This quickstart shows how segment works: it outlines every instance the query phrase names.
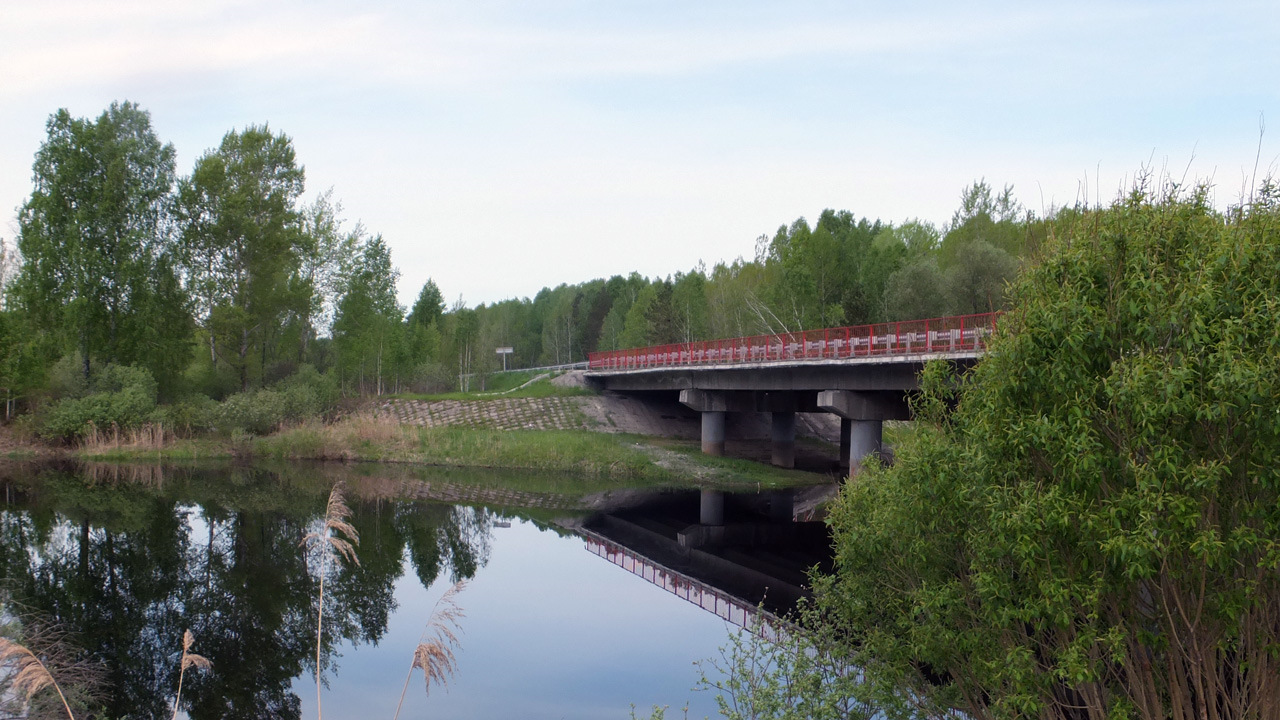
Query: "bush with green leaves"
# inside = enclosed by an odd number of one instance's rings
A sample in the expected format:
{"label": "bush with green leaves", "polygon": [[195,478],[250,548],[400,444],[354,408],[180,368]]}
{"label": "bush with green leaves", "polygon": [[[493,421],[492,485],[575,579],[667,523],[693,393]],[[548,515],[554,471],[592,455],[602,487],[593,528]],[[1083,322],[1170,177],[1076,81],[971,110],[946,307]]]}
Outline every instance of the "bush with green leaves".
{"label": "bush with green leaves", "polygon": [[239,431],[254,435],[263,435],[273,432],[285,424],[323,415],[333,408],[339,396],[336,384],[330,375],[322,375],[310,366],[303,366],[294,374],[270,388],[234,394],[218,405],[215,424],[224,433]]}
{"label": "bush with green leaves", "polygon": [[219,417],[219,404],[207,396],[200,394],[194,394],[180,398],[172,403],[158,409],[157,414],[159,420],[176,434],[183,437],[190,437],[213,431],[217,428]]}
{"label": "bush with green leaves", "polygon": [[78,396],[64,398],[51,405],[40,422],[40,434],[52,439],[69,440],[82,436],[92,428],[100,430],[136,428],[151,420],[156,407],[157,385],[149,371],[144,368],[132,366],[107,365],[91,377]]}
{"label": "bush with green leaves", "polygon": [[719,714],[728,720],[870,720],[880,714],[881,704],[874,701],[861,669],[852,663],[853,653],[840,644],[838,636],[821,630],[819,617],[811,607],[802,605],[791,623],[768,618],[762,612],[747,629],[731,629],[728,644],[720,649],[720,656],[698,662],[702,674],[695,689],[715,692]]}
{"label": "bush with green leaves", "polygon": [[1107,208],[1075,213],[1056,228],[1042,261],[1013,284],[1013,306],[987,356],[958,383],[942,365],[927,368],[915,431],[897,447],[895,466],[863,474],[844,491],[832,513],[838,556],[836,573],[819,584],[824,610],[878,687],[914,702],[895,714],[934,716],[960,711],[969,718],[1154,718],[1167,719],[1271,717],[1280,712],[1280,417],[1280,194],[1269,182],[1254,203],[1225,215],[1210,208],[1206,190],[1139,189]]}

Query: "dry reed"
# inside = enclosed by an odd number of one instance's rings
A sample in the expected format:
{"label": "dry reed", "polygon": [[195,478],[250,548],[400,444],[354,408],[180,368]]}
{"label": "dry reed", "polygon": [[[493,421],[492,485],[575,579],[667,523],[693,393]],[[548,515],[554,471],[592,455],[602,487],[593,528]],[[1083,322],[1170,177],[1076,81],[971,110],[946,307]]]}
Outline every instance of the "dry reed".
{"label": "dry reed", "polygon": [[124,449],[135,450],[161,450],[171,443],[174,436],[162,423],[150,423],[123,431],[113,423],[109,429],[100,429],[91,422],[87,430],[81,437],[79,443],[80,449],[90,452],[101,452]]}
{"label": "dry reed", "polygon": [[394,717],[398,719],[414,669],[423,669],[425,689],[428,694],[433,683],[444,686],[455,671],[456,663],[453,650],[459,646],[457,634],[461,629],[459,621],[466,614],[457,603],[456,597],[465,587],[467,581],[463,580],[454,584],[436,603],[415,649],[413,658]]}
{"label": "dry reed", "polygon": [[320,556],[319,579],[319,593],[316,646],[316,682],[318,718],[322,718],[321,691],[321,655],[323,624],[324,587],[325,578],[331,563],[336,563],[338,556],[344,557],[349,561],[359,565],[354,546],[359,544],[358,531],[347,521],[352,513],[345,503],[341,483],[337,483],[331,490],[320,530],[307,533],[300,544],[310,548],[318,548]]}
{"label": "dry reed", "polygon": [[15,691],[24,695],[28,705],[34,695],[44,689],[51,687],[56,691],[69,718],[75,719],[66,697],[47,666],[29,648],[6,638],[0,638],[0,664],[10,669],[13,673],[10,678],[11,686]]}
{"label": "dry reed", "polygon": [[176,720],[186,670],[191,667],[199,669],[209,669],[212,665],[211,661],[200,655],[190,652],[194,639],[193,635],[189,629],[184,632],[182,647],[182,655],[180,665],[180,671],[179,682],[174,702],[173,717]]}

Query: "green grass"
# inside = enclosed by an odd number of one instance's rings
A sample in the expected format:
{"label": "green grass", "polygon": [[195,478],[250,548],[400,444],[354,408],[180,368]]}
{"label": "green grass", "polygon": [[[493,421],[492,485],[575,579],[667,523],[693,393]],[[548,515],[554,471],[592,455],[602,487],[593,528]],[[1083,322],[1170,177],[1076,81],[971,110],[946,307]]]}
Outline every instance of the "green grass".
{"label": "green grass", "polygon": [[828,481],[825,476],[777,468],[749,460],[704,456],[694,442],[573,430],[523,430],[507,431],[453,427],[425,428],[359,416],[331,424],[311,422],[258,438],[176,440],[162,448],[118,446],[76,450],[73,454],[84,460],[115,462],[188,462],[235,458],[260,462],[332,461],[407,464],[438,468],[478,468],[518,470],[546,477],[559,476],[580,484],[583,480],[598,479],[613,487],[656,486],[740,486],[777,487]]}
{"label": "green grass", "polygon": [[434,428],[406,426],[366,419],[354,419],[332,425],[309,424],[252,440],[247,448],[251,457],[284,460],[307,459],[391,462],[408,462],[447,467],[503,468],[558,472],[591,477],[643,478],[649,480],[668,480],[671,474],[654,464],[645,452],[613,436],[581,431],[504,431],[450,427]]}
{"label": "green grass", "polygon": [[689,466],[685,473],[699,476],[714,485],[725,479],[729,484],[757,486],[762,489],[772,489],[805,485],[830,483],[836,480],[833,476],[807,471],[780,468],[750,459],[710,456],[702,453],[699,441],[681,440],[640,436],[631,436],[637,441],[681,456]]}

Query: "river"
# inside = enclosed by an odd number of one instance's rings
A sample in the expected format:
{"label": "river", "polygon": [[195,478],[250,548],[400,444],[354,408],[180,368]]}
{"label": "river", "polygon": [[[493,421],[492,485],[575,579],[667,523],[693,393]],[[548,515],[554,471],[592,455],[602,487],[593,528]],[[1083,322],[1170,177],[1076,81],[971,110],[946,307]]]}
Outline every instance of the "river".
{"label": "river", "polygon": [[[717,715],[714,693],[692,690],[700,675],[697,661],[712,658],[750,614],[763,588],[754,569],[727,583],[740,599],[698,576],[725,563],[680,545],[691,539],[663,529],[697,523],[698,495],[650,488],[622,491],[567,478],[375,468],[306,467],[185,469],[105,466],[26,469],[1,478],[0,579],[12,600],[49,618],[106,665],[105,707],[111,717],[170,718],[184,630],[194,633],[193,651],[213,661],[212,669],[192,671],[184,681],[181,708],[191,718],[316,717],[315,654],[319,562],[298,543],[322,515],[330,486],[342,482],[359,536],[359,564],[341,563],[326,577],[322,704],[328,718],[392,718],[416,647],[436,601],[457,581],[468,581],[456,598],[464,613],[455,671],[447,686],[425,689],[421,670],[411,677],[401,717],[536,718],[627,718],[632,704],[643,717],[654,704],[671,706],[669,717]],[[752,505],[760,500],[730,498],[730,515]]]}

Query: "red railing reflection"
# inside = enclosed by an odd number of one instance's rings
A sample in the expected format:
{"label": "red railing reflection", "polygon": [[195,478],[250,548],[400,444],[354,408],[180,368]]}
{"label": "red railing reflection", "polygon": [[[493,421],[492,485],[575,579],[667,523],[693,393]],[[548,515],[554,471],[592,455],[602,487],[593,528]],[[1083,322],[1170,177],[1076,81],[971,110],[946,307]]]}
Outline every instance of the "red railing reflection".
{"label": "red railing reflection", "polygon": [[771,613],[699,580],[660,565],[622,546],[592,532],[580,529],[588,551],[703,609],[720,617],[726,621],[770,639],[776,638],[778,618]]}
{"label": "red railing reflection", "polygon": [[629,370],[664,367],[843,359],[866,357],[985,351],[987,339],[994,332],[1000,312],[981,314],[803,331],[799,332],[664,345],[642,348],[590,353],[588,367],[592,370]]}

